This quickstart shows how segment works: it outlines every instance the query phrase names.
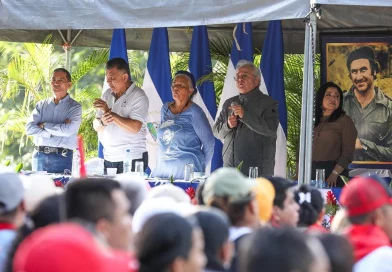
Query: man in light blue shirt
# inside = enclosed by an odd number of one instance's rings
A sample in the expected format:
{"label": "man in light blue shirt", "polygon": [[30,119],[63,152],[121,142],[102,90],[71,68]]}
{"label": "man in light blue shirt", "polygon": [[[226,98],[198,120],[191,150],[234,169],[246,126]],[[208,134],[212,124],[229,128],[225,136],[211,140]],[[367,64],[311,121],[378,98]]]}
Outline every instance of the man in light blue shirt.
{"label": "man in light blue shirt", "polygon": [[82,109],[80,104],[71,98],[68,92],[72,85],[70,72],[63,68],[59,68],[54,70],[51,83],[54,96],[38,102],[26,126],[27,135],[34,136],[35,150],[33,156],[32,171],[46,171],[49,173],[64,173],[65,169],[72,170],[72,164],[73,149],[77,147],[77,135],[82,119]]}

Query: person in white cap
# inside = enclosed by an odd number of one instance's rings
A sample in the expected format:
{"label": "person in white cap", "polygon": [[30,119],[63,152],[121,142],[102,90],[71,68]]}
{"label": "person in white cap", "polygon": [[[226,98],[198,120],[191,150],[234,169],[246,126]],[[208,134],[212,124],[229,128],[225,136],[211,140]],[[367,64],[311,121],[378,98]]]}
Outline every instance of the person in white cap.
{"label": "person in white cap", "polygon": [[17,174],[13,173],[0,173],[0,272],[2,272],[7,257],[8,251],[16,235],[16,231],[23,223],[26,215],[23,198],[24,198],[24,190],[22,182]]}

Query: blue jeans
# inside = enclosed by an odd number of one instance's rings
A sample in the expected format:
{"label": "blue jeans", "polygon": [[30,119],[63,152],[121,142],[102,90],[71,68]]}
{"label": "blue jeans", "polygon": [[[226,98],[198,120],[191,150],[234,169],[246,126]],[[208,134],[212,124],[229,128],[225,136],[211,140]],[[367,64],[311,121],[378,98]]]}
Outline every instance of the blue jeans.
{"label": "blue jeans", "polygon": [[73,151],[68,151],[64,157],[62,154],[51,153],[47,154],[43,152],[34,151],[33,155],[32,170],[35,171],[46,171],[49,173],[64,173],[64,170],[67,169],[70,171],[72,170],[72,165]]}

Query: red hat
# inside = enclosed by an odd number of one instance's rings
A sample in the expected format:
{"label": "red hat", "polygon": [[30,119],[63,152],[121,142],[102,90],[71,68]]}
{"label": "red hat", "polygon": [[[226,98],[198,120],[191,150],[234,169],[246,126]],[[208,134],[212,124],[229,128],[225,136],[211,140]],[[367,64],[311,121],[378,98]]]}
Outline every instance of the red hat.
{"label": "red hat", "polygon": [[130,259],[127,259],[115,253],[107,252],[99,246],[91,234],[78,224],[72,223],[66,223],[49,226],[39,229],[23,241],[17,250],[13,264],[13,271],[18,272],[44,272],[48,271],[65,272],[85,271],[108,272],[112,271],[125,272],[134,271],[130,267]]}
{"label": "red hat", "polygon": [[349,182],[347,186],[343,188],[342,193],[340,197],[340,202],[346,209],[349,216],[353,216],[362,215],[373,211],[382,206],[386,204],[392,204],[392,193],[386,185],[380,178],[376,176],[372,176],[368,177],[359,176],[354,178]]}

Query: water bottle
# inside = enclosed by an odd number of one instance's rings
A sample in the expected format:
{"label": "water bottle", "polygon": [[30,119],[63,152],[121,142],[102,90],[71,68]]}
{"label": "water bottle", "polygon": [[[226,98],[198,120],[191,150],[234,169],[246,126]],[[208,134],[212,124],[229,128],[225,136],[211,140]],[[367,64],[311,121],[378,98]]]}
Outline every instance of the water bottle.
{"label": "water bottle", "polygon": [[123,173],[131,173],[132,167],[132,158],[130,150],[131,149],[127,149],[126,152],[123,162]]}
{"label": "water bottle", "polygon": [[80,177],[80,153],[78,149],[78,148],[75,149],[73,153],[72,166],[72,175],[75,179],[76,178]]}

